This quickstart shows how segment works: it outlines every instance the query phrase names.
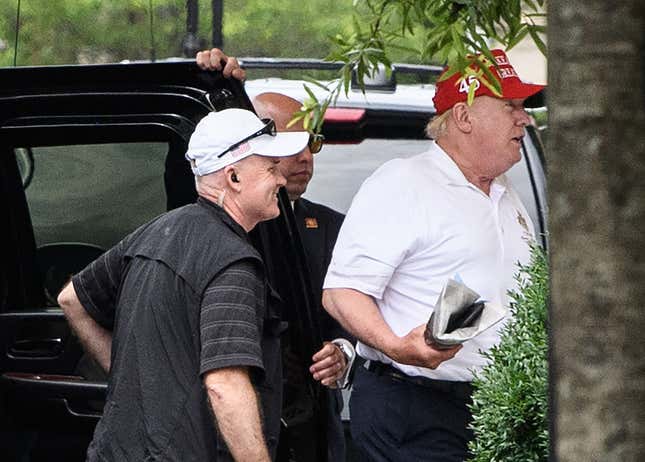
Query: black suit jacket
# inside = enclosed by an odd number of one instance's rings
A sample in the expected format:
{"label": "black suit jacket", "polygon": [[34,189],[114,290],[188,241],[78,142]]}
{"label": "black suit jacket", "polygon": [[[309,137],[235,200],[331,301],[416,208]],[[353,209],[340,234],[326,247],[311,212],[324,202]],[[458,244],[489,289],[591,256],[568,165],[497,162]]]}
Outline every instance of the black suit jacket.
{"label": "black suit jacket", "polygon": [[[331,340],[337,338],[345,338],[354,343],[354,339],[341,327],[339,323],[326,312],[322,306],[322,288],[327,269],[331,260],[334,246],[344,219],[344,215],[328,207],[300,198],[294,202],[294,213],[298,229],[306,256],[311,278],[313,292],[318,309],[320,327],[323,340]],[[328,389],[329,395],[328,404],[329,408],[327,434],[328,444],[328,461],[345,462],[345,443],[341,415],[343,400],[340,390]]]}
{"label": "black suit jacket", "polygon": [[303,198],[294,201],[294,212],[298,229],[307,259],[307,263],[309,268],[314,296],[318,305],[321,330],[324,340],[330,340],[340,337],[354,341],[345,330],[322,308],[322,288],[327,269],[331,260],[333,249],[341,226],[344,219],[344,215],[326,206],[312,202]]}

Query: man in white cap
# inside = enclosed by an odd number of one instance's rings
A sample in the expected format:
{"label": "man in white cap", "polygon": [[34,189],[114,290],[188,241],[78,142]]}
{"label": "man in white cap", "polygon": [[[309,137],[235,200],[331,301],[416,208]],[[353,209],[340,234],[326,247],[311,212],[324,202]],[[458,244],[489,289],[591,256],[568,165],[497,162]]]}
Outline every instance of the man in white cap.
{"label": "man in white cap", "polygon": [[[520,159],[520,147],[529,118],[523,107],[524,100],[544,87],[522,82],[501,49],[492,51],[496,62],[484,64],[501,82],[501,94],[495,94],[481,80],[482,71],[473,64],[474,75],[463,77],[458,73],[438,82],[434,99],[437,116],[428,127],[432,139],[428,151],[408,159],[387,162],[362,184],[343,223],[324,284],[323,305],[358,340],[357,353],[367,360],[366,367],[357,369],[350,405],[352,437],[364,461],[425,461],[460,462],[468,457],[467,445],[473,434],[468,430],[472,377],[487,361],[479,352],[486,351],[499,342],[499,329],[491,329],[462,345],[444,350],[424,341],[424,330],[442,288],[449,278],[460,280],[487,300],[508,306],[508,290],[515,288],[516,262],[528,263],[533,229],[529,216],[504,174]],[[472,105],[467,102],[471,84],[475,91]]]}
{"label": "man in white cap", "polygon": [[[336,239],[344,216],[331,208],[302,198],[314,173],[314,155],[323,148],[323,138],[319,135],[311,135],[308,147],[296,155],[283,159],[278,167],[286,178],[285,189],[292,204],[298,230],[305,252],[315,300],[319,307],[314,313],[321,328],[324,345],[312,358],[299,358],[290,352],[293,347],[289,340],[289,331],[283,338],[283,349],[290,361],[285,361],[285,414],[292,415],[288,408],[307,408],[299,404],[303,379],[292,378],[309,369],[314,378],[327,387],[327,426],[328,460],[336,462],[342,462],[346,459],[345,438],[341,415],[343,400],[338,385],[347,387],[348,375],[355,354],[351,336],[321,307],[322,284]],[[289,460],[308,461],[315,457],[317,447],[312,443],[316,429],[313,416],[306,420],[300,418],[297,425],[292,425],[288,418],[283,418],[284,427],[280,436],[280,457],[286,453]],[[303,129],[302,121],[290,126],[289,122],[301,107],[301,103],[283,94],[267,92],[255,96],[253,103],[255,111],[262,117],[269,117],[273,119],[279,132],[299,131]],[[243,80],[246,75],[236,59],[228,56],[219,48],[199,52],[195,58],[199,67],[206,70],[221,70],[224,76]],[[297,307],[285,306],[283,312],[288,321]]]}
{"label": "man in white cap", "polygon": [[196,177],[197,203],[173,210],[139,228],[73,278],[59,296],[59,304],[84,346],[109,373],[107,403],[87,453],[89,461],[158,460],[238,460],[269,461],[274,455],[278,437],[281,399],[280,321],[268,292],[262,259],[250,243],[247,234],[258,222],[278,216],[277,192],[286,182],[277,167],[281,157],[293,155],[305,149],[309,138],[306,132],[276,133],[274,123],[243,109],[229,109],[209,114],[199,122],[191,138],[186,156]]}

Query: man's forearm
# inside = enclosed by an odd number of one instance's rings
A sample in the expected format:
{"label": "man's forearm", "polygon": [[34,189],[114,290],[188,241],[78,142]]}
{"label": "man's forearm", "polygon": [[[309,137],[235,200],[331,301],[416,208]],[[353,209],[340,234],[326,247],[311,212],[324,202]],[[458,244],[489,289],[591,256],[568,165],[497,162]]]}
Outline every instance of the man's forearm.
{"label": "man's forearm", "polygon": [[424,337],[425,323],[418,326],[402,337],[397,336],[385,321],[377,305],[371,297],[356,290],[340,288],[342,289],[326,289],[323,293],[323,307],[361,342],[380,351],[398,363],[435,369],[443,362],[453,357],[462,346],[458,346],[450,349],[442,350],[426,344]]}
{"label": "man's forearm", "polygon": [[383,318],[377,305],[371,297],[355,290],[349,289],[328,289],[323,292],[323,306],[347,331],[363,343],[390,355],[396,344],[400,339],[393,332]]}
{"label": "man's forearm", "polygon": [[263,434],[258,397],[251,382],[246,368],[225,368],[212,370],[205,375],[204,380],[210,402],[217,421],[217,427],[234,459],[239,462],[246,461],[271,461]]}
{"label": "man's forearm", "polygon": [[112,337],[112,333],[101,326],[89,315],[80,302],[75,291],[72,282],[67,284],[58,297],[58,302],[73,330],[77,335],[86,352],[94,358],[106,372],[109,372],[110,366]]}

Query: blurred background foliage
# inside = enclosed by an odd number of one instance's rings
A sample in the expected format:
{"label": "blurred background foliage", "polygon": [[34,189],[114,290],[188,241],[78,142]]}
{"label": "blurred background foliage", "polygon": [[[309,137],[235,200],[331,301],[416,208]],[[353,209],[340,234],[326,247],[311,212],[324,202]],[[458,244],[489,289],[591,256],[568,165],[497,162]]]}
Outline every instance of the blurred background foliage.
{"label": "blurred background foliage", "polygon": [[[360,84],[379,64],[389,69],[392,62],[447,62],[455,70],[465,70],[474,58],[466,56],[473,51],[487,53],[492,39],[510,48],[528,34],[544,47],[539,37],[545,27],[533,22],[545,0],[432,0],[221,0],[223,12],[221,24],[224,51],[231,56],[244,57],[327,58],[345,63],[340,72],[255,70],[248,74],[249,78],[277,77],[302,79],[304,75],[320,80],[332,81],[329,95],[323,100],[308,99],[300,117],[312,117],[314,130],[319,130],[326,107],[340,94],[341,88],[347,90],[353,69]],[[220,28],[220,21],[213,21],[213,0],[3,0],[0,4],[0,66],[61,64],[118,62],[125,60],[147,60],[180,57],[193,58],[197,50],[213,47],[213,24]],[[187,21],[189,5],[196,5],[198,13],[195,36],[190,35]],[[416,77],[408,77],[398,83],[417,82]]]}
{"label": "blurred background foliage", "polygon": [[[181,0],[21,0],[17,57],[17,66],[31,65],[117,62],[123,60],[148,60],[154,55],[157,59],[182,56],[182,43],[186,36],[187,1]],[[323,58],[329,53],[330,45],[329,37],[352,31],[352,0],[223,0],[223,47],[228,54],[236,56],[261,56]],[[0,66],[13,66],[19,0],[3,0],[0,4]],[[212,27],[211,1],[198,1],[199,21],[198,37],[200,48],[211,47]],[[392,50],[391,59],[395,61],[417,60],[419,55],[407,50]]]}

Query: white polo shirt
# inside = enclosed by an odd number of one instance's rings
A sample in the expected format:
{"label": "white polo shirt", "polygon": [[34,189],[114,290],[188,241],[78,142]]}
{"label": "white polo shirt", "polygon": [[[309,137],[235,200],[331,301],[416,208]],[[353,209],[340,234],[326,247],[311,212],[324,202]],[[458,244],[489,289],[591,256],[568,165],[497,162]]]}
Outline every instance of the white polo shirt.
{"label": "white polo shirt", "polygon": [[[518,270],[517,263],[528,264],[530,256],[529,240],[534,239],[533,226],[528,213],[504,176],[500,176],[491,184],[490,196],[468,182],[455,163],[437,144],[433,142],[429,151],[407,159],[395,159],[386,163],[364,182],[354,199],[342,226],[324,284],[324,288],[352,288],[373,297],[387,323],[396,335],[403,336],[419,325],[427,322],[442,288],[449,278],[457,278],[480,294],[484,299],[508,306],[507,290],[516,288],[514,277]],[[488,349],[499,341],[499,332],[505,321],[465,343],[463,349],[452,359],[443,363],[435,370],[398,364],[379,351],[358,342],[357,353],[365,358],[393,364],[410,376],[421,375],[437,379],[459,381],[472,381],[472,371],[482,367],[486,361],[479,351]]]}

